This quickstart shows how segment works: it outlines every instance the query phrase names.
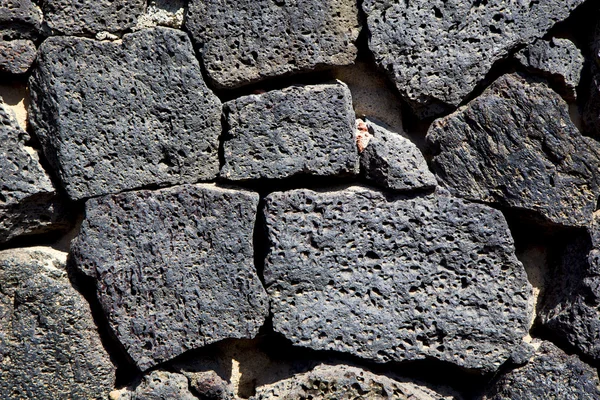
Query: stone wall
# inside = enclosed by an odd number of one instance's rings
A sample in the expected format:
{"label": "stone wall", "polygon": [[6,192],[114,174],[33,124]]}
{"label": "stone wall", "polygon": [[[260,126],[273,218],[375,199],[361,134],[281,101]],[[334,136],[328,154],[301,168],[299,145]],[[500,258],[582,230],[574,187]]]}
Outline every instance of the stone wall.
{"label": "stone wall", "polygon": [[0,399],[600,399],[600,333],[600,4],[591,0],[320,0],[0,0]]}

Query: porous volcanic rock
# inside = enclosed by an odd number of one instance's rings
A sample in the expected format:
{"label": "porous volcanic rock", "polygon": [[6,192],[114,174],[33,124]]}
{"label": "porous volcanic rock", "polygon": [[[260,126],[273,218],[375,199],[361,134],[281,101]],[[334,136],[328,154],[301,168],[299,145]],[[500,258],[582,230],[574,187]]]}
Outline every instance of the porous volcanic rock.
{"label": "porous volcanic rock", "polygon": [[372,181],[383,187],[399,191],[405,191],[421,189],[430,189],[438,185],[435,177],[429,169],[421,151],[409,140],[370,119],[365,123],[370,135],[366,148],[360,154],[361,167],[367,179]]}
{"label": "porous volcanic rock", "polygon": [[594,140],[581,135],[570,119],[567,106],[563,99],[544,84],[514,74],[503,76],[491,85],[482,95],[454,113],[433,123],[426,138],[438,154],[433,159],[432,165],[439,181],[455,195],[464,198],[528,210],[554,223],[569,226],[586,226],[590,221],[598,200],[600,173],[600,148]]}
{"label": "porous volcanic rock", "polygon": [[533,296],[524,269],[514,254],[514,244],[505,220],[500,212],[483,205],[469,203],[439,190],[432,194],[409,198],[351,186],[343,191],[319,192],[303,189],[272,193],[265,199],[265,215],[270,245],[265,265],[264,276],[271,302],[274,329],[297,345],[315,349],[341,351],[378,362],[414,360],[432,357],[474,370],[493,371],[515,354],[527,348],[522,341],[527,334],[532,314]]}
{"label": "porous volcanic rock", "polygon": [[438,114],[454,106],[458,106],[485,76],[495,62],[505,57],[517,46],[529,43],[540,37],[557,22],[566,18],[584,0],[566,0],[555,3],[533,0],[507,2],[503,0],[469,1],[414,0],[406,1],[366,0],[361,4],[367,17],[367,25],[370,33],[369,44],[378,65],[388,73],[402,95],[421,117]]}
{"label": "porous volcanic rock", "polygon": [[144,370],[189,350],[227,338],[250,338],[255,336],[268,312],[267,297],[253,265],[252,237],[259,197],[257,193],[220,188],[212,185],[185,185],[156,191],[136,191],[90,199],[86,204],[86,216],[79,235],[72,249],[73,259],[78,269],[97,279],[97,294],[112,329],[136,364]]}
{"label": "porous volcanic rock", "polygon": [[231,180],[242,180],[262,178],[283,178],[301,174],[320,176],[353,175],[359,173],[359,161],[355,135],[355,116],[352,106],[351,93],[345,84],[338,82],[331,84],[297,86],[256,95],[250,95],[225,103],[224,107],[228,128],[228,132],[224,139],[224,157],[225,163],[221,171],[221,176]]}
{"label": "porous volcanic rock", "polygon": [[36,247],[0,251],[0,399],[51,399],[68,398],[105,399],[114,384],[115,368],[103,347],[87,301],[70,284],[65,267],[67,254],[49,248]]}
{"label": "porous volcanic rock", "polygon": [[19,74],[25,73],[31,66],[35,59],[37,50],[34,43],[29,40],[15,40],[11,41],[0,41],[0,73]]}
{"label": "porous volcanic rock", "polygon": [[399,381],[383,375],[378,375],[366,370],[354,366],[321,364],[311,371],[296,375],[290,378],[257,388],[257,394],[252,396],[250,400],[270,400],[277,399],[282,400],[315,399],[327,400],[358,399],[421,400],[444,400],[459,399],[455,396],[443,394],[413,381]]}
{"label": "porous volcanic rock", "polygon": [[208,75],[215,85],[221,88],[232,88],[271,77],[326,67],[352,64],[356,58],[357,50],[354,44],[360,30],[356,0],[310,0],[299,2],[264,0],[192,0],[189,5],[185,24],[197,45],[201,48],[202,61]]}
{"label": "porous volcanic rock", "polygon": [[146,5],[146,0],[98,0],[88,1],[58,0],[43,0],[41,4],[44,15],[44,21],[54,34],[75,35],[91,35],[102,31],[113,32],[123,31],[134,26],[139,16],[144,12]]}
{"label": "porous volcanic rock", "polygon": [[557,84],[561,94],[566,100],[573,101],[578,97],[576,91],[579,83],[585,60],[581,52],[574,43],[567,39],[552,38],[551,40],[537,40],[529,46],[516,53],[515,58],[527,69],[532,72],[542,76]]}
{"label": "porous volcanic rock", "polygon": [[589,97],[584,109],[582,117],[585,124],[586,130],[597,136],[600,136],[600,25],[599,23],[591,47],[591,79],[589,91]]}
{"label": "porous volcanic rock", "polygon": [[486,400],[534,400],[557,399],[600,399],[600,383],[597,371],[590,366],[584,363],[575,355],[569,356],[550,342],[542,342],[534,357],[530,360],[528,364],[503,375],[481,399]]}
{"label": "porous volcanic rock", "polygon": [[188,379],[184,376],[180,374],[159,370],[155,370],[144,376],[135,386],[111,393],[111,400],[164,400],[168,399],[185,400],[197,400],[199,399],[190,392]]}
{"label": "porous volcanic rock", "polygon": [[188,183],[215,178],[218,173],[218,138],[221,132],[221,103],[205,84],[191,44],[185,33],[168,28],[152,28],[126,35],[121,42],[101,42],[89,39],[70,37],[51,37],[41,45],[36,68],[30,81],[32,97],[30,121],[44,149],[45,154],[72,199],[79,199],[153,185]]}
{"label": "porous volcanic rock", "polygon": [[35,1],[29,0],[0,0],[0,39],[5,41],[17,39],[36,39],[39,35],[43,17],[42,13]]}

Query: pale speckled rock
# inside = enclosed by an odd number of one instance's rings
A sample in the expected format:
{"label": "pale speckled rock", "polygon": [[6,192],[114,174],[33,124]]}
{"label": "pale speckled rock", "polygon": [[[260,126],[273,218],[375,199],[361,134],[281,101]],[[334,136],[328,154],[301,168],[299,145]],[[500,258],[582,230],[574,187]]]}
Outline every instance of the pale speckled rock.
{"label": "pale speckled rock", "polygon": [[404,400],[451,400],[461,398],[454,394],[447,395],[410,380],[396,380],[383,375],[379,375],[357,367],[342,365],[329,365],[323,364],[306,373],[298,374],[290,378],[257,388],[257,395],[251,396],[250,400],[288,400],[309,399],[332,400],[375,399]]}
{"label": "pale speckled rock", "polygon": [[126,35],[121,42],[105,42],[73,37],[55,37],[47,39],[40,47],[37,66],[30,81],[32,97],[30,112],[30,122],[44,149],[44,153],[72,199],[79,199],[153,185],[162,186],[213,179],[218,175],[218,138],[221,133],[221,103],[205,84],[191,44],[185,33],[167,28],[152,28]]}
{"label": "pale speckled rock", "polygon": [[520,45],[530,43],[540,37],[557,22],[565,19],[584,0],[565,0],[558,2],[530,0],[517,1],[491,0],[482,1],[432,0],[391,1],[387,0],[366,0],[361,4],[367,17],[367,25],[370,33],[369,46],[375,57],[377,64],[388,73],[402,95],[421,117],[436,115],[462,102],[485,76],[495,62],[507,56],[511,50]]}
{"label": "pale speckled rock", "polygon": [[366,125],[371,136],[366,147],[360,156],[362,170],[365,174],[366,178],[385,188],[400,191],[405,191],[434,188],[437,184],[435,177],[429,169],[421,151],[409,140],[372,120],[367,120]]}
{"label": "pale speckled rock", "polygon": [[170,399],[177,400],[197,400],[199,399],[190,392],[188,379],[184,376],[180,374],[159,370],[155,370],[144,376],[135,386],[112,392],[111,395],[111,400],[166,400]]}
{"label": "pale speckled rock", "polygon": [[554,223],[569,226],[586,226],[590,221],[600,193],[600,148],[594,140],[581,135],[570,119],[567,106],[563,99],[544,84],[515,75],[504,75],[491,85],[482,95],[454,113],[433,123],[427,135],[427,140],[437,152],[432,164],[439,181],[457,196],[472,200],[494,203],[527,210]]}
{"label": "pale speckled rock", "polygon": [[550,41],[542,40],[536,40],[534,43],[515,54],[515,58],[527,69],[532,72],[542,76],[557,84],[561,94],[567,101],[574,101],[577,96],[577,88],[579,83],[585,60],[581,52],[574,43],[567,39],[552,38]]}
{"label": "pale speckled rock", "polygon": [[359,174],[359,161],[355,135],[355,119],[350,92],[346,84],[339,83],[305,86],[297,86],[256,95],[250,95],[225,103],[224,108],[228,129],[224,142],[224,165],[221,171],[221,176],[230,180],[243,180],[263,178],[283,178],[301,174],[317,176],[345,176]]}
{"label": "pale speckled rock", "polygon": [[265,265],[264,276],[271,302],[274,329],[296,345],[314,349],[340,351],[378,362],[399,361],[435,358],[472,370],[494,371],[523,348],[532,314],[533,301],[532,290],[523,267],[514,254],[514,244],[505,220],[500,212],[480,204],[472,204],[439,191],[433,194],[411,198],[396,196],[360,187],[330,192],[317,192],[305,189],[271,193],[265,200],[265,215],[270,245]]}
{"label": "pale speckled rock", "polygon": [[137,30],[157,26],[164,26],[179,29],[181,29],[183,25],[184,14],[187,0],[149,0],[145,14],[139,17],[136,25],[133,30]]}
{"label": "pale speckled rock", "polygon": [[192,0],[189,5],[185,24],[197,45],[201,48],[202,61],[208,75],[215,85],[221,88],[231,88],[268,78],[296,72],[309,71],[324,67],[352,64],[356,58],[357,50],[354,44],[360,30],[356,0],[301,1],[261,0]]}
{"label": "pale speckled rock", "polygon": [[32,65],[36,57],[37,50],[35,44],[29,40],[15,40],[11,41],[0,41],[0,73],[19,74],[25,73]]}
{"label": "pale speckled rock", "polygon": [[185,185],[161,190],[129,192],[92,199],[86,203],[86,216],[79,235],[72,249],[73,260],[79,270],[96,278],[99,301],[116,336],[137,365],[144,370],[193,349],[227,338],[250,338],[256,335],[268,312],[267,297],[254,268],[252,238],[259,197],[257,193],[220,188],[212,185]]}
{"label": "pale speckled rock", "polygon": [[35,1],[29,0],[0,0],[0,39],[5,41],[17,39],[36,39],[40,32],[43,16],[41,11]]}
{"label": "pale speckled rock", "polygon": [[65,267],[67,254],[48,248],[33,248],[5,250],[0,252],[0,398],[5,399],[105,399],[114,384],[115,368],[103,347],[87,301],[71,286]]}
{"label": "pale speckled rock", "polygon": [[62,0],[43,0],[41,4],[44,15],[44,22],[53,34],[76,35],[93,35],[102,31],[119,32],[135,26],[137,19],[145,10],[146,0],[102,0],[84,1]]}
{"label": "pale speckled rock", "polygon": [[534,357],[526,365],[511,371],[500,377],[482,399],[487,400],[535,400],[558,399],[599,399],[600,395],[598,373],[594,368],[584,363],[575,355],[568,356],[560,349],[549,342],[542,342]]}

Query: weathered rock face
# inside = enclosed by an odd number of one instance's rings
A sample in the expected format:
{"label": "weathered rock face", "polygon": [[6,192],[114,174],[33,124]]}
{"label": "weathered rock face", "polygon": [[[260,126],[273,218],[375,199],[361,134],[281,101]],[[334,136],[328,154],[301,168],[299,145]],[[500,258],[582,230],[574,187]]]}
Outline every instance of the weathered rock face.
{"label": "weathered rock face", "polygon": [[500,378],[482,399],[486,400],[519,399],[595,399],[600,398],[599,381],[597,372],[590,366],[584,363],[576,356],[569,356],[550,342],[543,342],[533,358],[527,365],[508,373]]}
{"label": "weathered rock face", "polygon": [[435,177],[429,170],[422,153],[411,141],[389,130],[373,121],[367,120],[365,124],[369,132],[370,137],[366,146],[360,157],[361,167],[367,179],[375,182],[382,187],[400,191],[406,191],[422,189],[431,189],[437,185]]}
{"label": "weathered rock face", "polygon": [[600,163],[600,148],[596,142],[581,135],[570,119],[566,103],[544,84],[525,79],[517,75],[506,75],[500,78],[479,97],[454,113],[433,123],[427,135],[427,140],[440,153],[433,158],[433,167],[440,182],[456,196],[533,211],[554,223],[569,226],[586,226],[590,221],[599,195]]}
{"label": "weathered rock face", "polygon": [[189,183],[215,178],[218,172],[218,138],[221,132],[221,105],[218,99],[206,86],[190,43],[185,33],[167,28],[155,28],[125,35],[121,43],[103,42],[79,38],[50,38],[41,45],[37,67],[30,82],[32,93],[31,122],[48,158],[71,198],[80,199],[150,185]]}
{"label": "weathered rock face", "polygon": [[225,163],[221,171],[221,176],[231,180],[242,180],[262,178],[283,178],[301,174],[320,176],[350,175],[359,173],[359,162],[355,136],[355,119],[350,92],[346,85],[340,83],[308,86],[300,86],[242,97],[224,104],[226,118],[229,129],[224,141],[224,155]]}
{"label": "weathered rock face", "polygon": [[180,374],[164,371],[156,370],[143,377],[141,381],[134,387],[127,388],[123,390],[111,393],[111,400],[163,400],[167,399],[188,400],[197,400],[199,399],[190,392],[188,379],[184,376]]}
{"label": "weathered rock face", "polygon": [[576,90],[579,83],[585,60],[579,49],[569,39],[561,39],[553,38],[549,41],[539,39],[529,46],[516,53],[515,58],[527,69],[548,79],[557,84],[560,90],[560,94],[567,100],[574,101],[577,96]]}
{"label": "weathered rock face", "polygon": [[43,16],[41,11],[34,1],[30,0],[0,0],[0,40],[6,41],[16,39],[33,39],[37,38],[41,27]]}
{"label": "weathered rock face", "polygon": [[187,0],[150,0],[145,14],[138,19],[135,29],[141,29],[156,26],[164,26],[179,29],[181,29],[183,25],[184,13],[187,2]]}
{"label": "weathered rock face", "polygon": [[352,399],[438,400],[458,399],[452,395],[445,395],[429,388],[412,381],[397,381],[382,375],[375,374],[357,367],[341,365],[332,366],[328,365],[320,365],[308,373],[299,374],[291,378],[258,388],[257,393],[251,400],[265,400],[278,399],[282,400],[313,399],[331,400]]}
{"label": "weathered rock face", "polygon": [[529,43],[541,36],[558,21],[565,19],[576,6],[584,0],[565,0],[557,3],[541,2],[533,0],[507,2],[503,0],[473,1],[445,1],[415,0],[407,1],[365,0],[362,7],[367,16],[367,23],[370,34],[369,45],[379,66],[388,72],[401,94],[421,117],[435,115],[452,106],[458,106],[484,77],[495,62],[508,55],[509,51],[519,45]]}
{"label": "weathered rock face", "polygon": [[86,217],[73,249],[73,259],[79,269],[88,275],[96,277],[98,297],[112,329],[131,357],[141,369],[146,369],[185,352],[225,338],[249,338],[255,335],[268,313],[267,298],[253,265],[252,235],[258,203],[258,195],[251,192],[224,189],[209,185],[186,185],[162,190],[131,192],[89,200],[86,204]]}
{"label": "weathered rock face", "polygon": [[48,176],[41,166],[36,152],[25,145],[28,136],[26,132],[22,131],[15,120],[4,107],[0,97],[0,175],[1,179],[0,192],[0,244],[16,237],[31,234],[39,234],[54,230],[64,230],[68,228],[69,224],[67,213]]}
{"label": "weathered rock face", "polygon": [[36,57],[36,48],[34,43],[29,40],[15,40],[11,41],[0,41],[0,73],[19,74],[23,74],[30,68]]}
{"label": "weathered rock face", "polygon": [[123,31],[134,26],[139,16],[144,12],[146,4],[145,0],[100,0],[75,2],[71,0],[43,0],[41,4],[44,15],[44,21],[55,34],[73,35],[94,34],[102,31],[115,32]]}
{"label": "weathered rock face", "polygon": [[272,308],[274,329],[298,345],[317,349],[341,351],[379,362],[413,360],[434,357],[466,368],[487,371],[494,371],[519,348],[528,329],[532,310],[532,291],[521,263],[515,258],[513,242],[502,213],[482,205],[469,203],[440,192],[415,198],[395,197],[360,187],[354,187],[334,192],[316,192],[304,189],[273,193],[266,197],[265,213],[270,246],[264,273]]}
{"label": "weathered rock face", "polygon": [[230,88],[272,77],[329,66],[353,64],[357,51],[354,43],[359,33],[357,2],[352,0],[331,0],[323,1],[313,0],[298,2],[262,0],[191,0],[185,23],[194,40],[201,49],[203,63],[207,73],[217,87]]}
{"label": "weathered rock face", "polygon": [[114,383],[115,369],[102,345],[87,302],[70,284],[65,268],[66,254],[47,248],[30,248],[0,251],[0,398],[5,399],[34,399],[80,398],[95,399],[106,398]]}
{"label": "weathered rock face", "polygon": [[600,136],[600,26],[597,26],[595,37],[591,46],[591,75],[592,75],[589,92],[589,98],[585,106],[583,114],[583,119],[587,130],[591,133],[597,136]]}

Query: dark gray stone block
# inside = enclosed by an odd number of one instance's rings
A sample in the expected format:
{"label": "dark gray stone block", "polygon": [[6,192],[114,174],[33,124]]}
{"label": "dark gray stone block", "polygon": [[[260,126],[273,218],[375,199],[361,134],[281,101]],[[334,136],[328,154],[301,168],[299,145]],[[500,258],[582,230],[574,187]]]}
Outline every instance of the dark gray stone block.
{"label": "dark gray stone block", "polygon": [[591,80],[589,90],[589,97],[585,105],[582,117],[587,131],[600,138],[600,23],[597,28],[591,44],[591,61],[590,65],[591,73]]}
{"label": "dark gray stone block", "polygon": [[379,124],[374,121],[367,120],[365,125],[368,130],[368,143],[360,155],[361,168],[367,179],[372,181],[385,188],[400,191],[405,191],[434,188],[437,184],[435,177],[430,171],[421,151],[409,140]]}
{"label": "dark gray stone block", "polygon": [[113,32],[123,31],[136,25],[138,17],[145,12],[146,0],[104,0],[84,1],[62,0],[43,0],[41,4],[44,15],[44,21],[53,34],[76,35],[91,35],[102,31]]}
{"label": "dark gray stone block", "polygon": [[105,42],[73,37],[51,37],[41,45],[36,68],[30,81],[32,97],[30,121],[49,161],[72,199],[79,199],[153,185],[164,185],[194,182],[216,178],[218,172],[218,138],[221,132],[221,105],[219,100],[206,86],[190,42],[185,33],[167,28],[154,28],[126,35],[121,42]]}
{"label": "dark gray stone block", "polygon": [[600,383],[597,372],[594,368],[582,362],[578,357],[573,355],[569,356],[550,342],[542,342],[534,357],[524,366],[509,372],[502,376],[494,384],[487,394],[483,396],[483,400],[535,400],[558,399],[600,399]]}
{"label": "dark gray stone block", "polygon": [[307,174],[317,176],[334,176],[359,174],[359,163],[355,132],[355,116],[352,106],[351,94],[346,85],[340,82],[332,84],[298,86],[257,95],[247,96],[225,103],[224,108],[229,131],[224,139],[224,155],[225,163],[221,171],[221,176],[230,180],[242,180],[262,178],[283,178],[301,174]]}
{"label": "dark gray stone block", "polygon": [[67,254],[48,248],[35,248],[5,250],[0,252],[0,398],[5,399],[105,399],[114,385],[115,369],[102,344],[87,301],[71,286],[65,267]]}
{"label": "dark gray stone block", "polygon": [[19,74],[25,73],[32,65],[36,57],[37,50],[34,43],[29,40],[15,40],[11,41],[0,41],[0,73]]}
{"label": "dark gray stone block", "polygon": [[438,154],[433,159],[432,165],[440,183],[447,187],[454,195],[472,200],[494,203],[531,211],[554,223],[569,226],[586,226],[590,221],[598,200],[600,173],[600,148],[594,140],[583,137],[571,121],[566,102],[544,84],[515,75],[505,75],[492,84],[482,95],[454,113],[433,123],[426,138]]}
{"label": "dark gray stone block", "polygon": [[470,203],[441,192],[412,198],[393,196],[361,187],[353,187],[335,192],[317,192],[305,189],[274,193],[266,197],[265,212],[270,246],[266,260],[264,276],[271,302],[274,329],[297,345],[319,350],[341,351],[378,362],[417,360],[431,357],[470,369],[490,372],[496,370],[524,345],[532,315],[533,295],[523,267],[514,254],[514,245],[504,218],[500,212],[483,205]]}
{"label": "dark gray stone block", "polygon": [[79,270],[97,279],[97,293],[111,328],[137,365],[144,370],[193,349],[227,338],[250,338],[256,335],[268,312],[267,298],[253,264],[252,238],[259,197],[257,193],[219,188],[211,185],[186,185],[155,191],[137,191],[91,199],[86,204],[86,216],[79,235],[72,249],[73,260]]}
{"label": "dark gray stone block", "polygon": [[356,0],[311,0],[299,2],[263,0],[192,0],[189,5],[185,24],[202,53],[202,61],[208,75],[215,85],[221,88],[231,88],[273,77],[301,71],[310,71],[324,67],[353,64],[358,52],[354,44],[360,31]]}
{"label": "dark gray stone block", "polygon": [[495,62],[507,56],[511,50],[520,45],[530,43],[542,36],[557,22],[565,19],[584,0],[566,0],[558,2],[537,1],[533,0],[507,2],[503,0],[467,1],[412,0],[408,1],[365,0],[362,7],[367,16],[367,23],[370,34],[369,44],[378,65],[388,73],[403,97],[407,100],[417,114],[422,117],[435,115],[460,104],[485,76]]}
{"label": "dark gray stone block", "polygon": [[143,377],[136,385],[122,390],[111,393],[111,400],[164,400],[168,399],[185,400],[197,400],[199,399],[190,392],[188,379],[183,375],[166,371],[156,370]]}
{"label": "dark gray stone block", "polygon": [[0,39],[5,41],[17,39],[36,39],[39,35],[43,17],[42,13],[35,1],[29,0],[0,0]]}

